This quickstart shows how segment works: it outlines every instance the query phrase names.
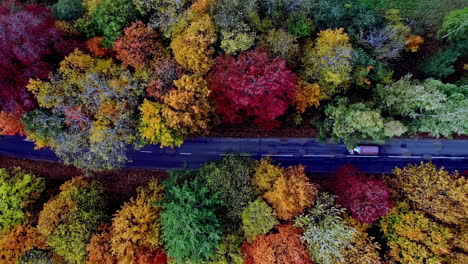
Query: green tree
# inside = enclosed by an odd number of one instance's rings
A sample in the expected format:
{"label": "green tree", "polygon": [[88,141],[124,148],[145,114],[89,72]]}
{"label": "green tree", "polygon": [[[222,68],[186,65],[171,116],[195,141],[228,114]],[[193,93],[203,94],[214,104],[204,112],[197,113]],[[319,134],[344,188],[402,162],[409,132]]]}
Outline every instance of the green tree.
{"label": "green tree", "polygon": [[446,16],[438,33],[439,37],[443,39],[446,38],[450,41],[468,40],[468,7],[464,7],[466,8],[455,10],[453,11]]}
{"label": "green tree", "polygon": [[294,65],[296,62],[299,55],[299,45],[297,41],[297,37],[284,30],[278,30],[275,29],[268,31],[268,33],[260,37],[260,46],[264,46],[268,48],[270,56],[275,57],[280,57],[288,62],[289,65]]}
{"label": "green tree", "polygon": [[307,210],[304,214],[296,218],[294,225],[300,227],[304,232],[300,239],[305,242],[314,261],[323,264],[332,264],[344,261],[341,251],[351,246],[351,242],[357,230],[348,226],[341,216],[345,210],[334,204],[334,196],[324,192],[321,192],[315,202],[315,205]]}
{"label": "green tree", "polygon": [[247,242],[252,243],[255,239],[257,235],[262,234],[267,234],[272,228],[279,223],[276,219],[276,215],[272,208],[261,198],[259,198],[252,202],[246,207],[244,209],[242,213],[242,226]]}
{"label": "green tree", "polygon": [[23,224],[28,220],[33,220],[35,216],[33,211],[35,202],[37,202],[45,188],[45,182],[43,178],[39,178],[32,174],[15,167],[11,172],[10,172],[3,168],[0,168],[0,234],[17,225]]}
{"label": "green tree", "polygon": [[103,186],[99,183],[82,177],[78,177],[64,183],[60,188],[60,193],[47,202],[40,214],[37,229],[46,240],[47,244],[58,254],[71,263],[84,263],[87,255],[86,247],[93,233],[98,227],[100,222],[104,220],[106,216],[104,212],[105,204],[104,191]]}
{"label": "green tree", "polygon": [[409,119],[408,124],[409,129],[414,132],[426,132],[436,137],[442,135],[449,138],[453,133],[460,134],[464,134],[468,133],[468,100],[467,96],[468,86],[457,86],[453,84],[446,84],[434,79],[427,79],[422,82],[411,80],[411,76],[407,75],[398,81],[392,84],[377,87],[377,92],[386,110],[396,117],[401,116]]}
{"label": "green tree", "polygon": [[215,255],[208,261],[203,261],[202,264],[244,264],[244,258],[241,251],[241,246],[244,240],[244,237],[241,230],[225,235],[222,240],[217,250]]}
{"label": "green tree", "polygon": [[250,158],[237,155],[228,155],[218,162],[210,162],[203,165],[199,171],[200,177],[203,181],[204,185],[209,189],[218,192],[225,208],[224,217],[224,225],[235,230],[240,227],[242,213],[244,209],[249,203],[255,199],[254,190],[251,184],[251,176],[253,172],[253,164]]}
{"label": "green tree", "polygon": [[328,119],[322,124],[321,133],[326,134],[330,133],[332,137],[336,142],[343,141],[349,150],[353,148],[363,141],[372,141],[378,143],[382,143],[386,140],[392,137],[401,135],[406,132],[407,128],[398,121],[382,117],[380,111],[372,108],[363,103],[358,103],[350,104],[346,98],[341,98],[334,104],[327,105],[325,112]]}
{"label": "green tree", "polygon": [[151,27],[159,29],[166,37],[170,37],[173,28],[180,20],[184,18],[185,12],[193,1],[191,0],[182,0],[178,1],[170,0],[132,0],[137,9],[141,14],[145,16],[149,16],[149,24]]}
{"label": "green tree", "polygon": [[220,223],[216,213],[222,203],[217,193],[213,193],[207,188],[202,186],[199,179],[192,181],[187,180],[178,185],[174,179],[164,183],[165,187],[164,198],[160,204],[162,208],[160,219],[162,235],[162,241],[169,257],[173,258],[177,263],[181,263],[187,260],[196,263],[202,260],[207,260],[215,254],[215,250],[218,248],[222,238],[222,231]]}
{"label": "green tree", "polygon": [[92,37],[102,35],[103,39],[102,43],[105,47],[110,48],[113,46],[113,42],[122,34],[122,30],[126,27],[133,21],[137,19],[139,14],[137,10],[133,4],[132,0],[101,0],[103,1],[98,1],[92,6],[92,10],[88,5],[88,11],[86,15],[76,21],[76,27],[81,30],[87,33],[88,37]]}
{"label": "green tree", "polygon": [[59,0],[57,3],[52,6],[52,12],[53,16],[59,20],[75,20],[81,17],[85,11],[85,9],[82,3],[82,0]]}

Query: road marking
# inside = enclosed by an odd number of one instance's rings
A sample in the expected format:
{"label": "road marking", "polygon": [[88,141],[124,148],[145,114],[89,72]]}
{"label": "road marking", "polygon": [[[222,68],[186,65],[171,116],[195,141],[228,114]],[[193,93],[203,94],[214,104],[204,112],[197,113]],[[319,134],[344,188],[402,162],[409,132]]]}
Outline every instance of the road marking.
{"label": "road marking", "polygon": [[264,157],[266,156],[279,157],[292,157],[295,155],[287,154],[263,154],[260,156]]}
{"label": "road marking", "polygon": [[[220,156],[233,156],[237,154],[229,154],[221,153]],[[238,155],[241,156],[248,157],[252,155],[250,154],[243,154],[245,153]]]}
{"label": "road marking", "polygon": [[306,154],[308,155],[303,155],[303,157],[335,157],[335,155],[322,155],[316,154],[318,155],[310,154]]}
{"label": "road marking", "polygon": [[465,159],[465,157],[432,157],[432,159]]}
{"label": "road marking", "polygon": [[152,153],[152,151],[141,151],[139,152],[146,153]]}
{"label": "road marking", "polygon": [[378,158],[381,156],[370,156],[366,155],[368,156],[362,155],[346,155],[346,157],[351,157],[358,158],[362,157],[373,158]]}
{"label": "road marking", "polygon": [[180,153],[180,155],[192,155],[192,153]]}
{"label": "road marking", "polygon": [[386,156],[389,158],[401,158],[405,159],[409,158],[416,159],[423,159],[423,157],[421,156]]}
{"label": "road marking", "polygon": [[33,140],[25,139],[23,139],[23,141],[30,142],[35,142]]}

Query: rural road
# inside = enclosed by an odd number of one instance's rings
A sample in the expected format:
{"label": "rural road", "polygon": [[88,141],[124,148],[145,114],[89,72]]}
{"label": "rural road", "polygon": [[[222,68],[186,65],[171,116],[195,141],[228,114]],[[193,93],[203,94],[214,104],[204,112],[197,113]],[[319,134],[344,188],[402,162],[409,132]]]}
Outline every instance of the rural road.
{"label": "rural road", "polygon": [[[343,144],[329,143],[322,143],[310,138],[195,138],[185,142],[181,147],[173,149],[169,148],[161,148],[155,145],[148,146],[138,151],[129,149],[128,156],[133,161],[128,163],[126,167],[137,168],[168,169],[183,168],[186,163],[190,168],[196,168],[205,162],[219,159],[229,151],[244,153],[258,159],[263,156],[269,155],[284,166],[302,164],[307,166],[307,172],[322,173],[329,172],[344,164],[349,163],[356,165],[359,169],[368,173],[390,173],[395,166],[402,167],[409,163],[417,163],[431,160],[435,164],[442,166],[451,171],[458,170],[463,173],[468,170],[468,140],[450,140],[422,139],[418,140],[396,139],[380,146],[380,156],[364,156],[350,155]],[[17,157],[29,159],[54,161],[58,159],[51,150],[34,150],[34,144],[20,137],[2,136],[0,140],[0,155]]]}

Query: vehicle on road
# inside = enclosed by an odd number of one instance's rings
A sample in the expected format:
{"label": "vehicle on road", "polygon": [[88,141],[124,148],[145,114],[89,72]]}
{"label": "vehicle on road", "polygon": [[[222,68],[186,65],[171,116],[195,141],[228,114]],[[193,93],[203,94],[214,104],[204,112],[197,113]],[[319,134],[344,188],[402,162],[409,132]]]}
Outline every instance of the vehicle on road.
{"label": "vehicle on road", "polygon": [[350,154],[355,155],[355,154],[359,155],[374,156],[378,156],[379,154],[379,146],[367,145],[362,145],[350,150],[349,149]]}

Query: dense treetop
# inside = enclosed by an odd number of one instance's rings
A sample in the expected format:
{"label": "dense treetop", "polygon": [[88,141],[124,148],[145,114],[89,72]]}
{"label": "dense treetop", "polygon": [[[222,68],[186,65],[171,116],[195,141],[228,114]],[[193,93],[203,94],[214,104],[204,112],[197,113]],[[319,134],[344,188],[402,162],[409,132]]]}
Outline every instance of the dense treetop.
{"label": "dense treetop", "polygon": [[181,145],[187,137],[209,135],[213,127],[222,127],[223,123],[239,126],[250,122],[264,130],[314,126],[322,139],[330,138],[351,148],[364,141],[383,142],[394,137],[428,133],[435,137],[467,134],[468,126],[466,57],[468,53],[466,8],[462,0],[394,1],[352,0],[177,0],[82,0],[41,1],[37,4],[21,4],[10,0],[2,3],[0,9],[0,53],[2,58],[0,62],[0,133],[6,135],[26,135],[40,147],[50,147],[66,162],[89,170],[101,170],[122,167],[127,161],[126,150],[149,144],[173,147]]}

